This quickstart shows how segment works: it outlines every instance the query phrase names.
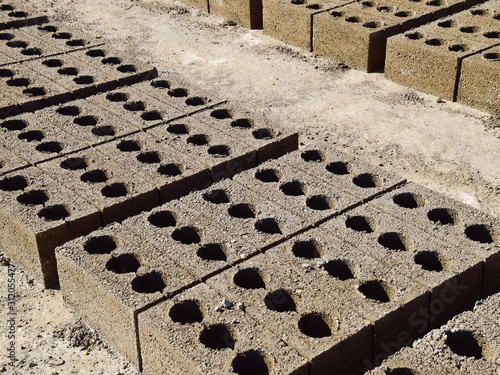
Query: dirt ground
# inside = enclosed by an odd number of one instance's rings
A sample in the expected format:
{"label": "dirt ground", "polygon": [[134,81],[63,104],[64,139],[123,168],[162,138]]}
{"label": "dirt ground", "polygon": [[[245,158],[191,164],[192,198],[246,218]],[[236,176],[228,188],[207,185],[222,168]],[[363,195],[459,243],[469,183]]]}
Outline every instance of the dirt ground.
{"label": "dirt ground", "polygon": [[[173,77],[199,89],[199,93],[217,100],[224,99],[269,117],[274,121],[299,131],[302,144],[326,142],[334,147],[363,157],[368,161],[500,217],[500,119],[483,112],[410,89],[386,80],[382,73],[367,74],[350,69],[344,65],[286,45],[267,36],[260,30],[249,30],[172,0],[77,0],[26,0],[26,4],[48,15],[50,19],[73,27],[95,36],[126,54],[132,55],[157,67],[160,74],[167,72]],[[0,340],[0,374],[137,374],[136,370],[99,340],[98,336],[82,324],[74,314],[65,307],[59,290],[44,290],[18,269],[15,273],[18,312],[17,343],[17,368],[7,367],[8,336],[2,332]],[[7,266],[0,266],[0,317],[3,331],[7,329]]]}

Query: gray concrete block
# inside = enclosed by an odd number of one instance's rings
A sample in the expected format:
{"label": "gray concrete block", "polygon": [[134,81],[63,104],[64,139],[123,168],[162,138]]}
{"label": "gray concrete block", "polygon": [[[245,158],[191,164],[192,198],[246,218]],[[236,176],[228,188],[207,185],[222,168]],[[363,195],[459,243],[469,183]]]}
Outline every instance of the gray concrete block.
{"label": "gray concrete block", "polygon": [[26,161],[20,158],[16,155],[12,153],[11,149],[6,146],[2,144],[0,147],[0,176],[16,170],[20,170],[26,168],[30,166]]}
{"label": "gray concrete block", "polygon": [[140,362],[136,321],[138,312],[192,285],[195,281],[186,270],[174,262],[170,258],[118,224],[114,224],[67,243],[57,249],[57,257],[64,300],[75,311],[111,345],[138,367]]}
{"label": "gray concrete block", "polygon": [[244,374],[248,373],[278,375],[285,374],[304,375],[309,374],[308,362],[292,348],[286,345],[277,337],[257,323],[241,310],[233,308],[215,309],[223,297],[205,285],[201,284],[139,314],[139,330],[144,374],[151,374]]}

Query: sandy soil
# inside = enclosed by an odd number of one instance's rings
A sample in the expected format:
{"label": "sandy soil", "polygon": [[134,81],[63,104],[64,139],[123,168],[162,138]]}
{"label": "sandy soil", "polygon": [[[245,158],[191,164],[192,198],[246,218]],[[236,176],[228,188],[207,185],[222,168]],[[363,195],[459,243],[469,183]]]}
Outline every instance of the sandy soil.
{"label": "sandy soil", "polygon": [[[286,45],[265,35],[259,30],[249,30],[229,23],[220,18],[169,0],[107,0],[26,0],[27,4],[45,12],[52,20],[69,25],[95,36],[124,52],[156,66],[161,74],[167,72],[179,80],[200,88],[199,93],[215,99],[227,99],[245,108],[249,108],[293,129],[300,131],[302,144],[326,142],[344,151],[362,156],[368,161],[500,217],[500,119],[483,112],[400,86],[385,79],[383,73],[367,74],[350,69],[344,65]],[[122,358],[110,350],[63,305],[61,294],[58,290],[43,290],[19,270],[15,272],[18,314],[17,343],[18,368],[2,367],[6,360],[8,341],[3,332],[0,341],[0,374],[136,374]],[[7,266],[0,268],[0,318],[6,322]]]}

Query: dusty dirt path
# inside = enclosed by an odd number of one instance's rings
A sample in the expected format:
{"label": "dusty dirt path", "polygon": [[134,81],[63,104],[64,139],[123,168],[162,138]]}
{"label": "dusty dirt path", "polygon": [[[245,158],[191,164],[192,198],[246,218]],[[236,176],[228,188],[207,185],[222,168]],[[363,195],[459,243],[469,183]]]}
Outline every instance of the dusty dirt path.
{"label": "dusty dirt path", "polygon": [[[53,20],[67,24],[95,36],[121,50],[156,66],[161,74],[167,72],[177,79],[200,88],[200,93],[215,99],[226,99],[267,116],[276,122],[300,131],[302,144],[329,142],[332,146],[361,156],[373,163],[500,217],[500,120],[491,118],[489,114],[412,90],[385,80],[382,73],[367,74],[349,69],[343,65],[288,46],[264,35],[260,30],[251,31],[229,24],[222,19],[168,0],[109,0],[28,0],[27,4],[45,12]],[[60,291],[43,291],[18,270],[16,276],[18,316],[19,321],[18,354],[22,365],[16,369],[1,365],[6,361],[6,337],[0,338],[0,374],[135,374],[135,370],[96,340],[96,336],[77,321],[74,315],[63,306]],[[0,267],[0,317],[3,323],[6,312],[5,291],[7,267]]]}

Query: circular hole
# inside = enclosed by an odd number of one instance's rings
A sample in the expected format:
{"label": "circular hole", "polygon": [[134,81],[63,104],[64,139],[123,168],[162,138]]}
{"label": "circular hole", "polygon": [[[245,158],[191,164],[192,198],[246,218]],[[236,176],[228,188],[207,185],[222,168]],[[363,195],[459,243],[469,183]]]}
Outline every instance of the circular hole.
{"label": "circular hole", "polygon": [[60,205],[55,205],[46,207],[41,210],[38,214],[39,217],[44,219],[48,221],[56,221],[61,220],[69,216],[71,214],[70,213],[67,208],[63,205],[58,204]]}
{"label": "circular hole", "polygon": [[14,72],[12,70],[6,69],[0,69],[0,77],[5,78],[12,78],[14,76]]}
{"label": "circular hole", "polygon": [[117,146],[118,149],[123,152],[133,152],[140,151],[141,149],[141,147],[137,141],[131,140],[122,140]]}
{"label": "circular hole", "polygon": [[231,122],[230,126],[235,128],[248,129],[252,128],[253,127],[253,123],[251,120],[243,118],[239,119],[237,119]]}
{"label": "circular hole", "polygon": [[309,162],[322,162],[324,159],[323,153],[317,150],[310,150],[302,152],[301,157],[304,161]]}
{"label": "circular hole", "polygon": [[340,280],[343,281],[356,278],[360,269],[349,261],[337,259],[335,260],[331,260],[325,263],[324,266],[325,271],[331,276]]}
{"label": "circular hole", "polygon": [[14,41],[10,41],[6,43],[7,46],[11,48],[26,48],[28,45],[29,44],[23,41],[19,41],[15,40]]}
{"label": "circular hole", "polygon": [[83,75],[73,79],[74,82],[80,85],[86,85],[94,83],[94,78],[91,76],[87,75]]}
{"label": "circular hole", "polygon": [[406,38],[407,38],[411,40],[416,40],[421,39],[425,36],[422,33],[418,32],[414,32],[410,33],[404,34]]}
{"label": "circular hole", "polygon": [[281,230],[280,226],[276,220],[272,218],[266,218],[260,220],[256,222],[254,226],[257,231],[267,234],[282,234],[282,230]]}
{"label": "circular hole", "polygon": [[27,179],[25,177],[18,175],[10,177],[3,178],[5,179],[0,180],[0,189],[6,191],[16,191],[25,189],[28,185]]}
{"label": "circular hole", "polygon": [[409,250],[408,241],[405,237],[400,234],[396,232],[388,232],[381,234],[378,238],[378,243],[388,249],[396,251],[405,251]]}
{"label": "circular hole", "polygon": [[230,155],[231,154],[231,150],[229,146],[223,145],[217,145],[209,148],[208,151],[209,154],[214,157],[226,157]]}
{"label": "circular hole", "polygon": [[192,97],[187,99],[186,98],[185,104],[189,106],[198,106],[206,104],[207,102],[206,98],[200,97]]}
{"label": "circular hole", "polygon": [[14,35],[9,33],[0,33],[0,40],[5,40],[9,41],[13,39],[14,37]]}
{"label": "circular hole", "polygon": [[15,78],[17,79],[12,79],[7,81],[7,85],[13,87],[26,87],[30,85],[30,80],[26,78]]}
{"label": "circular hole", "polygon": [[116,65],[121,64],[122,60],[120,58],[116,57],[108,57],[101,60],[101,63],[107,65]]}
{"label": "circular hole", "polygon": [[105,171],[97,169],[98,170],[95,170],[89,171],[83,174],[80,178],[82,182],[89,183],[103,183],[107,181],[109,177]]}
{"label": "circular hole", "polygon": [[55,26],[51,25],[48,25],[44,26],[38,27],[38,30],[46,32],[48,32],[52,33],[57,32],[58,28]]}
{"label": "circular hole", "polygon": [[439,272],[444,270],[444,266],[438,253],[433,251],[422,251],[415,254],[414,259],[415,263],[421,266],[423,270],[430,271],[434,271]]}
{"label": "circular hole", "polygon": [[125,64],[127,65],[122,65],[117,68],[118,71],[122,73],[133,73],[137,71],[136,67],[135,66],[130,64]]}
{"label": "circular hole", "polygon": [[58,70],[58,74],[63,75],[67,75],[76,76],[78,75],[78,71],[76,68],[72,67],[67,67]]}
{"label": "circular hole", "polygon": [[128,100],[129,98],[129,94],[120,92],[115,92],[107,94],[106,99],[112,102],[123,102]]}
{"label": "circular hole", "polygon": [[101,189],[101,194],[106,197],[111,198],[125,197],[128,193],[128,190],[126,186],[122,183],[114,183],[106,186]]}
{"label": "circular hole", "polygon": [[25,12],[21,11],[15,11],[8,14],[10,17],[17,18],[24,18],[28,16],[29,15]]}
{"label": "circular hole", "polygon": [[380,179],[376,176],[369,173],[363,173],[353,178],[353,183],[357,186],[363,188],[369,188],[380,187],[381,183]]}
{"label": "circular hole", "polygon": [[132,254],[122,254],[117,257],[112,257],[106,264],[106,269],[115,273],[120,274],[135,272],[140,268],[140,264],[136,257]]}
{"label": "circular hole", "polygon": [[446,28],[456,27],[457,26],[457,22],[453,20],[449,19],[442,22],[439,22],[438,25],[439,27]]}
{"label": "circular hole", "polygon": [[359,285],[358,289],[366,298],[377,302],[384,303],[390,302],[394,297],[395,293],[389,285],[382,281],[378,280],[371,280]]}
{"label": "circular hole", "polygon": [[305,0],[291,0],[291,4],[298,5],[303,5],[305,2]]}
{"label": "circular hole", "polygon": [[476,26],[469,26],[465,27],[461,27],[459,30],[463,33],[475,33],[480,31],[480,28]]}
{"label": "circular hole", "polygon": [[307,207],[308,207],[314,210],[326,210],[333,209],[335,205],[334,200],[326,196],[322,195],[315,195],[308,198],[307,197],[306,203]]}
{"label": "circular hole", "polygon": [[440,39],[434,38],[433,39],[429,39],[425,41],[426,44],[432,46],[440,46],[444,44],[444,41]]}
{"label": "circular hole", "polygon": [[149,223],[159,228],[172,227],[176,226],[176,217],[173,212],[169,211],[159,211],[149,215],[148,219]]}
{"label": "circular hole", "polygon": [[397,205],[404,208],[410,209],[414,209],[419,207],[423,207],[425,204],[425,199],[421,196],[413,193],[407,192],[393,196],[393,202]]}
{"label": "circular hole", "polygon": [[491,31],[484,33],[483,36],[490,39],[496,39],[500,38],[500,32],[496,31]]}
{"label": "circular hole", "polygon": [[211,349],[220,350],[228,348],[234,349],[235,345],[235,339],[232,332],[226,325],[222,324],[216,324],[205,327],[201,333],[199,339],[202,344],[207,347]]}
{"label": "circular hole", "polygon": [[346,227],[354,230],[360,232],[373,233],[376,227],[374,220],[373,222],[373,220],[363,216],[351,216],[346,219],[345,223]]}
{"label": "circular hole", "polygon": [[45,60],[41,63],[44,65],[48,67],[54,68],[63,66],[63,61],[62,61],[58,59],[48,59],[50,60]]}
{"label": "circular hole", "polygon": [[10,11],[14,10],[14,7],[12,5],[6,4],[2,4],[0,8],[3,11]]}
{"label": "circular hole", "polygon": [[161,161],[160,155],[156,152],[152,151],[148,152],[143,152],[137,155],[137,160],[142,163],[149,164],[160,163]]}
{"label": "circular hole", "polygon": [[350,23],[357,23],[361,22],[361,18],[353,16],[351,17],[347,17],[345,20]]}
{"label": "circular hole", "polygon": [[67,170],[81,170],[86,169],[88,165],[87,161],[83,158],[79,157],[72,157],[67,159],[60,163],[60,167]]}
{"label": "circular hole", "polygon": [[484,16],[489,14],[490,13],[486,10],[480,9],[474,9],[476,10],[471,10],[470,13],[475,16]]}
{"label": "circular hole", "polygon": [[200,307],[199,301],[195,300],[184,300],[173,305],[169,312],[169,316],[172,321],[181,325],[197,323],[201,323],[204,317],[204,313]]}
{"label": "circular hole", "polygon": [[309,4],[311,5],[307,5],[306,8],[309,9],[314,10],[318,10],[322,8],[323,7],[319,4]]}
{"label": "circular hole", "polygon": [[246,268],[238,271],[234,276],[233,280],[236,285],[242,288],[247,289],[254,289],[265,288],[268,280],[260,271],[258,268]]}
{"label": "circular hole", "polygon": [[23,140],[29,142],[37,141],[39,142],[43,139],[45,138],[44,133],[41,131],[36,130],[32,130],[30,131],[24,132],[18,135],[18,139]]}
{"label": "circular hole", "polygon": [[70,33],[64,32],[57,32],[59,33],[54,33],[52,36],[52,38],[57,39],[71,39],[72,35]]}
{"label": "circular hole", "polygon": [[221,189],[217,189],[205,193],[202,195],[203,199],[211,203],[216,204],[229,203],[229,199],[225,191]]}
{"label": "circular hole", "polygon": [[93,49],[86,52],[86,55],[90,57],[104,57],[106,55],[104,51],[101,49]]}
{"label": "circular hole", "polygon": [[487,53],[482,56],[484,58],[482,59],[496,61],[500,60],[500,54],[498,53]]}
{"label": "circular hole", "polygon": [[250,350],[242,353],[238,353],[234,358],[232,362],[232,368],[235,373],[239,375],[269,375],[272,368],[272,361],[267,355],[262,352],[255,350]]}
{"label": "circular hole", "polygon": [[206,135],[202,134],[196,134],[187,138],[187,143],[192,144],[197,146],[201,146],[209,144],[209,141]]}
{"label": "circular hole", "polygon": [[294,181],[286,183],[280,185],[280,189],[285,195],[290,196],[298,196],[305,195],[306,191],[306,186],[299,181],[295,180]]}
{"label": "circular hole", "polygon": [[128,102],[123,105],[123,106],[126,110],[135,112],[136,111],[144,111],[146,107],[144,102],[142,101],[131,101],[133,102]]}
{"label": "circular hole", "polygon": [[98,121],[97,117],[93,116],[80,116],[82,117],[77,117],[72,121],[76,124],[82,126],[94,126],[96,125]]}
{"label": "circular hole", "polygon": [[476,359],[481,359],[484,357],[483,352],[482,343],[476,338],[474,333],[470,331],[462,330],[453,332],[451,331],[446,332],[446,336],[445,343],[450,349],[454,353],[460,356],[468,357],[472,357]]}
{"label": "circular hole", "polygon": [[275,136],[274,132],[272,130],[264,128],[262,128],[252,132],[252,134],[255,139],[262,140],[269,140],[274,138]]}
{"label": "circular hole", "polygon": [[86,42],[84,40],[80,39],[74,39],[66,42],[66,45],[72,47],[74,47],[85,46]]}
{"label": "circular hole", "polygon": [[330,12],[330,14],[332,17],[338,18],[343,17],[346,15],[343,12],[334,11]]}
{"label": "circular hole", "polygon": [[186,245],[195,244],[199,243],[201,240],[199,232],[195,227],[187,226],[183,227],[175,230],[172,234],[172,238],[176,241]]}
{"label": "circular hole", "polygon": [[172,134],[181,135],[189,134],[189,129],[187,125],[181,124],[174,124],[168,126],[167,131]]}
{"label": "circular hole", "polygon": [[36,150],[43,153],[60,153],[63,149],[62,145],[60,143],[53,141],[49,141],[51,142],[45,142],[41,143],[35,147]]}
{"label": "circular hole", "polygon": [[37,56],[42,55],[42,51],[38,48],[26,48],[21,51],[21,55],[22,54],[26,56]]}
{"label": "circular hole", "polygon": [[227,251],[222,245],[215,243],[207,244],[200,247],[197,251],[197,256],[204,260],[209,261],[227,261]]}
{"label": "circular hole", "polygon": [[68,116],[76,116],[80,114],[80,108],[76,106],[64,106],[66,107],[61,107],[56,110],[57,113],[61,115]]}
{"label": "circular hole", "polygon": [[94,127],[91,131],[92,134],[100,137],[103,136],[113,136],[116,134],[115,130],[112,126],[104,125],[106,126],[102,126]]}
{"label": "circular hole", "polygon": [[163,279],[161,273],[156,271],[151,272],[144,275],[135,277],[132,281],[132,289],[139,293],[152,294],[150,293],[161,292],[166,286],[165,282]]}
{"label": "circular hole", "polygon": [[327,171],[336,175],[344,175],[349,174],[351,173],[351,169],[349,165],[348,164],[344,162],[339,161],[337,162],[333,162],[328,164],[325,168]]}
{"label": "circular hole", "polygon": [[429,0],[431,1],[427,1],[425,4],[429,6],[434,6],[436,7],[445,5],[445,0]]}
{"label": "circular hole", "polygon": [[148,111],[141,114],[141,118],[146,121],[152,121],[161,120],[163,119],[163,115],[159,112],[155,110],[153,111]]}
{"label": "circular hole", "polygon": [[465,232],[466,237],[474,241],[481,243],[492,243],[496,241],[496,236],[492,230],[485,225],[481,224],[477,225],[473,225],[466,227]]}
{"label": "circular hole", "polygon": [[15,119],[17,120],[7,120],[1,123],[1,127],[10,131],[19,131],[24,129],[28,126],[25,120],[19,120]]}
{"label": "circular hole", "polygon": [[150,85],[155,88],[164,89],[169,89],[171,85],[168,81],[164,80],[153,80],[155,81],[151,81]]}
{"label": "circular hole", "polygon": [[246,219],[251,218],[255,218],[255,211],[254,209],[251,205],[243,203],[242,204],[238,204],[230,206],[228,209],[228,214],[233,217],[238,218]]}
{"label": "circular hole", "polygon": [[360,4],[362,4],[362,6],[367,7],[375,7],[376,5],[376,3],[371,1],[364,1]]}
{"label": "circular hole", "polygon": [[397,17],[403,18],[413,16],[414,13],[411,11],[399,11],[394,14]]}
{"label": "circular hole", "polygon": [[388,375],[421,375],[421,373],[409,368],[405,367],[397,367],[399,368],[395,368],[386,370],[385,374]]}
{"label": "circular hole", "polygon": [[278,312],[294,312],[297,308],[295,300],[292,297],[289,292],[284,289],[279,289],[267,294],[264,299],[264,302],[267,308],[270,310]]}
{"label": "circular hole", "polygon": [[363,27],[367,28],[376,29],[374,28],[379,28],[383,26],[384,25],[380,22],[370,21],[372,22],[367,22],[363,24]]}
{"label": "circular hole", "polygon": [[296,241],[293,245],[291,250],[294,256],[302,258],[310,259],[319,258],[322,256],[323,250],[322,246],[316,241],[311,239],[306,241]]}
{"label": "circular hole", "polygon": [[458,216],[456,212],[450,209],[442,208],[438,208],[429,211],[427,215],[428,219],[433,222],[437,224],[444,225],[453,225],[457,224],[458,220]]}
{"label": "circular hole", "polygon": [[328,337],[332,335],[332,331],[330,326],[322,315],[318,313],[310,313],[301,317],[298,323],[298,327],[301,332],[306,335],[310,337],[317,338],[321,338]]}
{"label": "circular hole", "polygon": [[31,191],[24,193],[17,197],[17,201],[22,204],[31,206],[34,205],[42,205],[46,202],[48,201],[49,197],[47,193],[45,191],[41,190],[31,190]]}
{"label": "circular hole", "polygon": [[172,163],[168,163],[170,164],[161,165],[157,170],[157,172],[165,176],[172,177],[178,176],[182,174],[184,170],[184,167],[180,165]]}
{"label": "circular hole", "polygon": [[264,183],[279,182],[280,180],[280,174],[277,170],[271,169],[260,169],[262,170],[258,170],[255,174],[255,178]]}
{"label": "circular hole", "polygon": [[24,94],[30,97],[36,97],[43,96],[47,94],[46,90],[42,87],[36,87],[32,88],[26,89],[22,91],[23,93]]}
{"label": "circular hole", "polygon": [[175,88],[177,89],[172,89],[168,91],[168,95],[172,97],[177,97],[175,98],[182,97],[186,97],[190,94],[189,93],[187,89],[179,88]]}
{"label": "circular hole", "polygon": [[222,120],[223,119],[228,119],[233,117],[232,113],[229,110],[225,109],[219,109],[211,112],[210,116],[216,119]]}

